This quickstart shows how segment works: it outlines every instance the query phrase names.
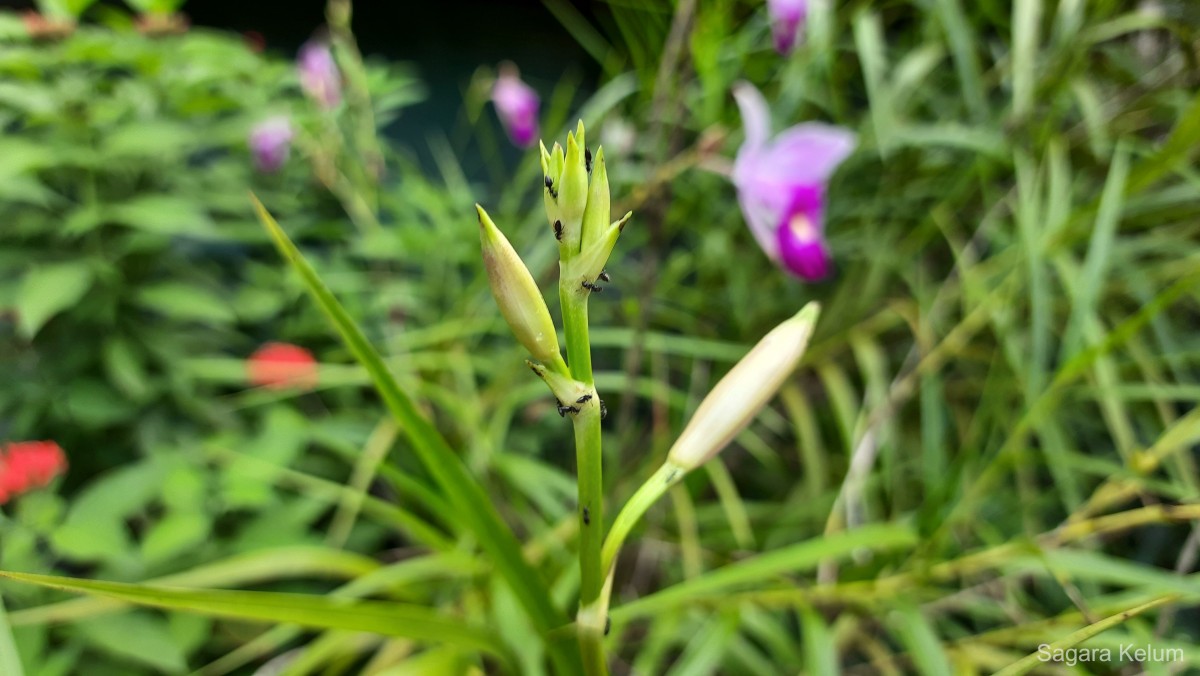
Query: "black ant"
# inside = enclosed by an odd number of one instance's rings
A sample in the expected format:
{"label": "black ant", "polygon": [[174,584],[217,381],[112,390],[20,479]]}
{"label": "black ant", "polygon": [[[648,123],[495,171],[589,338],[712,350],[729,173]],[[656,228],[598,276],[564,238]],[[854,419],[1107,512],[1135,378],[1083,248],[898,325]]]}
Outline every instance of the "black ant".
{"label": "black ant", "polygon": [[565,417],[569,413],[577,413],[581,410],[577,407],[571,406],[567,406],[563,405],[561,401],[556,400],[557,406],[557,410],[560,416],[561,417]]}
{"label": "black ant", "polygon": [[602,292],[603,288],[593,283],[584,280],[581,284],[583,288],[585,288],[589,290],[597,293]]}
{"label": "black ant", "polygon": [[557,241],[561,241],[563,234],[563,226],[561,220],[556,220],[554,224],[554,233]]}
{"label": "black ant", "polygon": [[546,189],[550,192],[551,197],[556,200],[558,196],[558,193],[553,186],[553,181],[551,177],[547,176],[545,178],[545,185]]}

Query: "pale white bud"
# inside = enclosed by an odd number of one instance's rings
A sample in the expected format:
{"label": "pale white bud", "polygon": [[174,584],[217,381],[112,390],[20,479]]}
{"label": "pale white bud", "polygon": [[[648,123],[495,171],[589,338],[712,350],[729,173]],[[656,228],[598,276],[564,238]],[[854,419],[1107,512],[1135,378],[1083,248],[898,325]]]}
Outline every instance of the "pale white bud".
{"label": "pale white bud", "polygon": [[712,458],[752,421],[792,372],[805,350],[819,315],[819,304],[810,302],[794,316],[771,331],[723,377],[702,402],[669,453],[668,461],[688,471],[700,466]]}

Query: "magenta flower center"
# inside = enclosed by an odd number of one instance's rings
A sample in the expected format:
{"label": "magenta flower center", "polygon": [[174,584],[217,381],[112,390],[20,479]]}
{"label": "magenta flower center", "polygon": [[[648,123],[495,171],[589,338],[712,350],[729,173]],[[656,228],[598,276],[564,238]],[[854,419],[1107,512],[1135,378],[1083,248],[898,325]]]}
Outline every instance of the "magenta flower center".
{"label": "magenta flower center", "polygon": [[822,190],[821,186],[799,186],[793,193],[791,207],[778,227],[776,233],[780,259],[789,272],[807,281],[818,281],[827,277],[830,271],[830,254],[822,232],[822,213],[823,209]]}

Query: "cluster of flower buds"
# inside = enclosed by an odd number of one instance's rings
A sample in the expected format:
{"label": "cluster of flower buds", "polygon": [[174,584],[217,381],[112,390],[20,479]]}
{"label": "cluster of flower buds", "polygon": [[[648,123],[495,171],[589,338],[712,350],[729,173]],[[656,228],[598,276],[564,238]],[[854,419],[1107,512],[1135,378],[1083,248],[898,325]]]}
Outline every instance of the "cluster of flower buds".
{"label": "cluster of flower buds", "polygon": [[64,452],[58,444],[52,441],[13,442],[5,446],[0,454],[0,504],[7,502],[10,498],[48,484],[66,469],[67,461]]}
{"label": "cluster of flower buds", "polygon": [[551,151],[540,145],[544,181],[543,196],[548,222],[559,245],[561,282],[576,293],[583,295],[601,289],[596,282],[604,281],[604,269],[619,236],[632,212],[611,223],[611,214],[609,186],[602,147],[598,148],[594,157],[586,145],[584,125],[581,120],[574,135],[568,133],[566,149],[556,143]]}
{"label": "cluster of flower buds", "polygon": [[[585,299],[591,292],[602,290],[598,283],[607,280],[604,269],[620,233],[631,214],[610,223],[610,195],[602,148],[598,148],[594,157],[586,145],[584,124],[580,121],[574,134],[568,134],[565,148],[556,143],[551,151],[541,145],[541,159],[544,176],[544,204],[550,229],[559,245],[560,261],[560,296],[566,302],[572,299]],[[484,262],[493,294],[503,316],[516,337],[539,363],[530,363],[531,367],[549,386],[559,403],[559,413],[565,415],[603,409],[588,376],[582,380],[572,372],[561,355],[557,334],[546,303],[533,277],[520,257],[483,208],[477,205]]]}

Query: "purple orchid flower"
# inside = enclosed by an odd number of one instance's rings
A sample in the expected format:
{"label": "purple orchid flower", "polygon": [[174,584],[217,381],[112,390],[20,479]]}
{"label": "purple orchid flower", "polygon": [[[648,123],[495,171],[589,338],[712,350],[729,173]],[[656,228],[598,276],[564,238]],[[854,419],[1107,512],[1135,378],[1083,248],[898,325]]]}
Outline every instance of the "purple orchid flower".
{"label": "purple orchid flower", "polygon": [[793,275],[810,282],[819,281],[828,275],[832,267],[829,249],[824,237],[824,208],[827,183],[836,168],[855,149],[856,137],[850,130],[819,123],[796,124],[770,139],[770,111],[761,93],[750,84],[742,82],[735,85],[733,92],[743,119],[745,139],[737,154],[732,175],[743,214],[754,237],[767,256]]}
{"label": "purple orchid flower", "polygon": [[249,143],[255,164],[259,171],[266,173],[273,173],[279,170],[289,158],[290,146],[293,136],[293,130],[289,119],[285,116],[277,116],[266,119],[255,126],[250,132]]}
{"label": "purple orchid flower", "polygon": [[796,44],[808,12],[808,0],[767,0],[767,9],[776,50],[781,54],[786,55],[790,53]]}
{"label": "purple orchid flower", "polygon": [[341,101],[341,76],[329,46],[323,42],[312,40],[301,47],[297,60],[297,66],[301,84],[304,91],[320,105],[327,109],[335,107]]}
{"label": "purple orchid flower", "polygon": [[515,66],[511,64],[503,64],[492,90],[492,100],[499,118],[514,145],[524,148],[530,147],[537,139],[539,130],[538,115],[540,100],[536,92],[521,80]]}

